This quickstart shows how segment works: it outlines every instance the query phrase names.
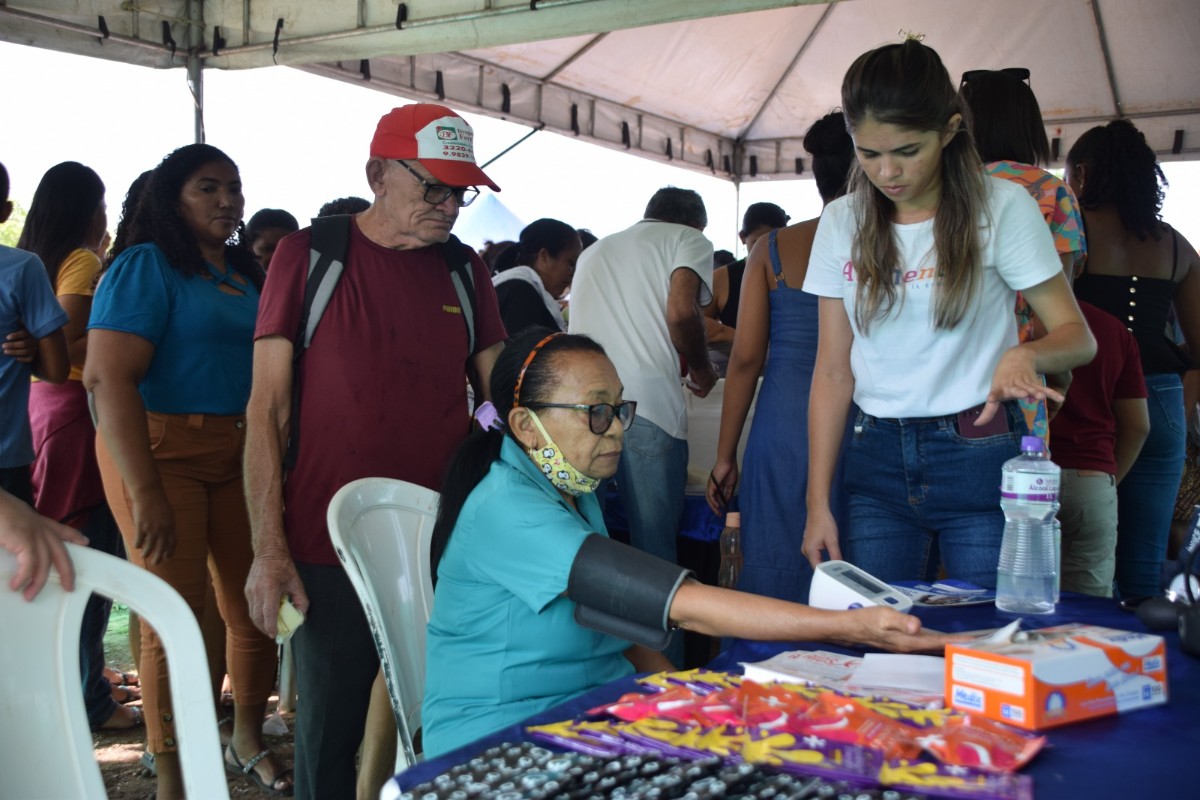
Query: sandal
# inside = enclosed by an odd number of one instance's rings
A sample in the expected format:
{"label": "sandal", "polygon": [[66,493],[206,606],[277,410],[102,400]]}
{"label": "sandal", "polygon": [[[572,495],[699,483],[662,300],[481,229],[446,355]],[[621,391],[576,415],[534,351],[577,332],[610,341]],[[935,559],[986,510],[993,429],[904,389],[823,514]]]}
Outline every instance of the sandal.
{"label": "sandal", "polygon": [[[292,780],[293,770],[289,768],[283,770],[275,775],[268,784],[254,769],[257,764],[271,755],[270,750],[265,748],[244,763],[240,760],[231,744],[225,751],[225,765],[228,772],[240,775],[252,780],[260,789],[274,795],[281,796],[293,796],[294,788]],[[287,784],[282,788],[276,788],[277,784],[283,782]]]}
{"label": "sandal", "polygon": [[217,724],[219,739],[223,748],[230,746],[232,741],[234,720],[232,716],[227,716],[220,719]]}
{"label": "sandal", "polygon": [[111,693],[114,700],[119,703],[124,704],[140,701],[142,697],[140,689],[134,686],[118,685],[111,685]]}
{"label": "sandal", "polygon": [[[141,708],[134,706],[126,706],[118,705],[106,721],[93,730],[98,731],[111,731],[128,730],[140,727],[144,724],[143,712]],[[130,716],[123,716],[123,712],[129,712]]]}
{"label": "sandal", "polygon": [[104,675],[113,686],[127,686],[136,687],[140,686],[140,681],[138,675],[124,672],[111,667],[106,666],[104,669]]}

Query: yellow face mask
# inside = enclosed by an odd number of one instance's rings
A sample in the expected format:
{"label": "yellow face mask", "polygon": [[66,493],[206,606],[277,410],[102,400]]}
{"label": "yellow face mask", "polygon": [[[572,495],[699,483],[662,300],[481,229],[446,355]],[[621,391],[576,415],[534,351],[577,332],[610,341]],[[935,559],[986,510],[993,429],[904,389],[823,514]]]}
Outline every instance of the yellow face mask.
{"label": "yellow face mask", "polygon": [[546,442],[543,446],[526,450],[530,457],[554,487],[574,497],[589,493],[593,493],[599,484],[599,480],[585,475],[570,464],[546,431],[536,414],[532,410],[526,410]]}

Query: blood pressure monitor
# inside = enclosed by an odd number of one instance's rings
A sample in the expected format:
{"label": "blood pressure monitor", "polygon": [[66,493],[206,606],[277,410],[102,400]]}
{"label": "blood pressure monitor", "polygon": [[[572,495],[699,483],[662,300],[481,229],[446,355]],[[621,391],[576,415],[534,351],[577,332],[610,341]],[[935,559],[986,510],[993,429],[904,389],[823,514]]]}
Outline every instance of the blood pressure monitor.
{"label": "blood pressure monitor", "polygon": [[813,607],[835,610],[853,609],[873,605],[888,606],[902,612],[910,611],[913,602],[897,590],[877,579],[865,571],[845,561],[831,560],[817,565],[811,584],[808,604]]}

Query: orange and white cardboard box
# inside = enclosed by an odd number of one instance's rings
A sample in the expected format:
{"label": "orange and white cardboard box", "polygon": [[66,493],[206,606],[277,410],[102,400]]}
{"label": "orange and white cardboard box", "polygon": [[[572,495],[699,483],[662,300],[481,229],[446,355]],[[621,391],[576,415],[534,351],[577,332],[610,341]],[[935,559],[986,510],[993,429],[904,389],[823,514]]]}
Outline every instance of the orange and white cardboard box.
{"label": "orange and white cardboard box", "polygon": [[1030,730],[1037,730],[1167,702],[1168,691],[1163,637],[1075,623],[1025,632],[1021,641],[953,644],[946,647],[946,696],[950,707]]}

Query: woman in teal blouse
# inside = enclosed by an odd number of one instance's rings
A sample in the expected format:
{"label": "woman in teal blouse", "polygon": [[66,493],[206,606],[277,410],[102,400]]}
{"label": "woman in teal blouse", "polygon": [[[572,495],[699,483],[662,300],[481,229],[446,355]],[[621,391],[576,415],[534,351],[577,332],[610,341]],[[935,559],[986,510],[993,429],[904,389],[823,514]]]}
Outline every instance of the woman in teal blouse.
{"label": "woman in teal blouse", "polygon": [[[93,393],[98,423],[97,457],[109,504],[120,527],[130,560],[169,582],[203,619],[210,567],[217,603],[227,630],[226,651],[234,692],[233,731],[225,756],[226,769],[242,773],[271,794],[292,794],[291,774],[271,754],[262,740],[262,720],[276,674],[276,646],[250,620],[244,589],[253,556],[243,486],[242,463],[246,408],[251,382],[254,327],[263,273],[244,243],[243,198],[238,168],[225,153],[209,145],[193,144],[174,150],[152,173],[129,227],[129,238],[118,245],[109,269],[103,273],[92,306],[84,384]],[[165,654],[154,631],[143,624],[140,668],[149,750],[156,756],[158,800],[181,798],[183,791]],[[196,691],[202,687],[176,687],[174,691]]]}
{"label": "woman in teal blouse", "polygon": [[[579,586],[595,579],[596,543],[604,552],[624,545],[609,544],[594,486],[617,471],[624,431],[633,419],[637,403],[623,399],[621,382],[602,348],[589,338],[534,329],[512,338],[490,376],[497,420],[462,444],[445,482],[431,553],[436,579],[434,610],[428,627],[426,691],[423,713],[425,755],[434,757],[631,672],[673,669],[662,653],[577,622]],[[688,578],[682,570],[629,548],[599,581],[608,586],[648,569],[661,579],[657,607],[643,608],[644,616],[661,618],[660,628],[679,627],[711,635],[774,640],[822,640],[901,651],[939,650],[947,638],[920,630],[920,620],[882,607],[834,612],[703,585]]]}

